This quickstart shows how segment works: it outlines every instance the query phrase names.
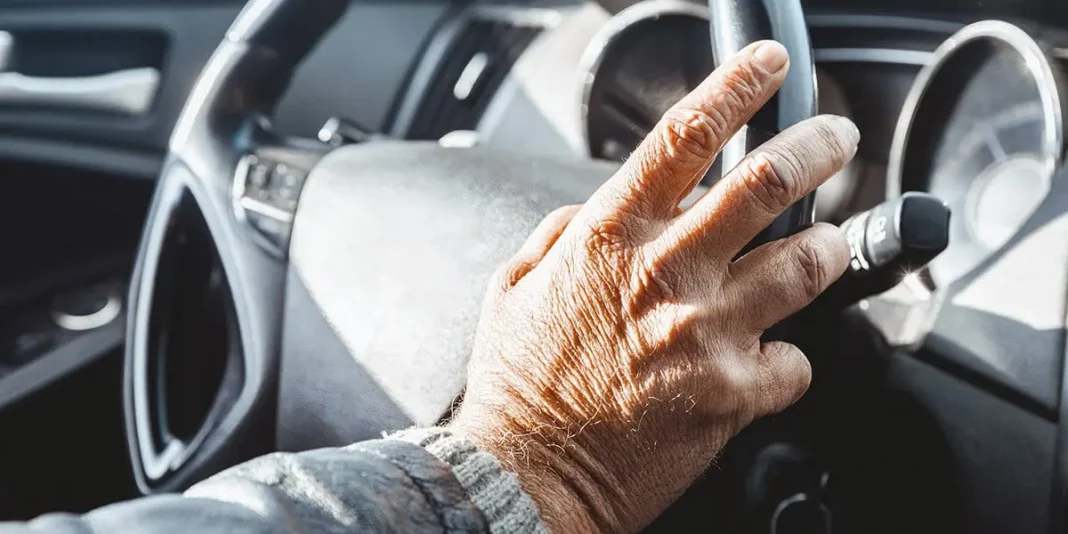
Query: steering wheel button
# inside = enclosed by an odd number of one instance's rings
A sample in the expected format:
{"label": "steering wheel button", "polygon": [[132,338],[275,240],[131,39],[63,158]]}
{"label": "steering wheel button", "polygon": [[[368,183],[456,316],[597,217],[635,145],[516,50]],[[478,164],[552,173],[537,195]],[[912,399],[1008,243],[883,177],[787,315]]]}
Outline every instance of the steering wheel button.
{"label": "steering wheel button", "polygon": [[281,209],[290,213],[294,213],[296,209],[299,193],[296,189],[284,188],[275,190],[271,200],[271,204]]}
{"label": "steering wheel button", "polygon": [[271,186],[274,188],[289,188],[294,189],[298,188],[303,184],[304,176],[300,171],[280,162],[274,169],[272,175]]}
{"label": "steering wheel button", "polygon": [[270,178],[273,168],[268,164],[258,162],[251,165],[248,172],[247,183],[247,187],[250,189],[261,189],[265,188],[270,180]]}

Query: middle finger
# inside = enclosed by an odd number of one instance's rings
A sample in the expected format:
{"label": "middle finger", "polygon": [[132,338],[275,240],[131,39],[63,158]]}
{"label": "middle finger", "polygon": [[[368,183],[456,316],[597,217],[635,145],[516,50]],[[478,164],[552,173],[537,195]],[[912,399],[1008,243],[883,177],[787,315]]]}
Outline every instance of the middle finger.
{"label": "middle finger", "polygon": [[803,121],[789,128],[752,152],[691,207],[679,217],[668,231],[671,243],[697,242],[702,250],[722,259],[730,260],[788,207],[810,193],[844,166],[855,155],[860,133],[851,121],[843,117],[824,115]]}

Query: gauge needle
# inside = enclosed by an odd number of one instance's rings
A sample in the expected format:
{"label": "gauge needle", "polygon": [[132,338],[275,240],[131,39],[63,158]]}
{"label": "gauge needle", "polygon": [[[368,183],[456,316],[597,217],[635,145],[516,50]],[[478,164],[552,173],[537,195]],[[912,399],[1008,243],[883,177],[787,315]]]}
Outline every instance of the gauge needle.
{"label": "gauge needle", "polygon": [[997,162],[1003,161],[1007,156],[1003,146],[995,133],[992,129],[986,129],[984,133],[984,139],[989,149]]}

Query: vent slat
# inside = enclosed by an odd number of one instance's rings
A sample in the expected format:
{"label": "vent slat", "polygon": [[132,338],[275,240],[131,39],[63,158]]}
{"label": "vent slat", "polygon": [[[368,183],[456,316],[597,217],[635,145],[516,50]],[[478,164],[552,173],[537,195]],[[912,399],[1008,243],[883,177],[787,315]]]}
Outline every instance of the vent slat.
{"label": "vent slat", "polygon": [[485,33],[479,28],[468,27],[465,31],[461,32],[450,49],[450,53],[446,56],[432,82],[427,88],[417,114],[411,128],[409,137],[415,139],[434,139],[438,137],[426,137],[430,133],[434,124],[441,122],[441,117],[451,106],[450,100],[456,102],[452,95],[452,88],[459,74],[466,65],[470,58],[464,58],[465,54],[456,53],[462,50],[470,50],[477,46],[480,40],[485,38]]}
{"label": "vent slat", "polygon": [[[516,25],[508,21],[473,18],[458,34],[424,94],[416,115],[407,134],[408,139],[435,140],[452,131],[474,129],[495,94],[522,53],[540,32],[541,27]],[[454,88],[471,61],[477,54],[484,54],[487,60],[484,69],[465,100],[458,100],[454,94]]]}

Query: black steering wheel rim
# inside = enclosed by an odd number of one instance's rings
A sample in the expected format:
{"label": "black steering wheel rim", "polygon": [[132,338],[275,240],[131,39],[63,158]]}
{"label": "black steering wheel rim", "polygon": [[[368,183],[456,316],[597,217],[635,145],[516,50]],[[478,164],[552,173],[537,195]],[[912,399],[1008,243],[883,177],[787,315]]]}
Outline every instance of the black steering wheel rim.
{"label": "black steering wheel rim", "polygon": [[[169,151],[150,210],[132,277],[129,300],[124,381],[124,405],[129,450],[137,484],[143,493],[174,491],[242,456],[247,444],[227,444],[224,433],[259,433],[249,426],[270,425],[271,382],[276,373],[277,334],[269,327],[278,324],[279,292],[270,290],[284,284],[284,265],[256,260],[258,252],[236,219],[229,192],[238,161],[266,132],[262,127],[285,92],[297,66],[349,6],[346,0],[250,0],[239,14],[200,75],[181,113],[169,144]],[[168,434],[165,410],[149,389],[160,380],[161,369],[152,367],[151,321],[167,233],[185,204],[193,202],[202,214],[225,276],[229,285],[245,286],[243,291],[232,291],[238,349],[241,353],[243,382],[235,391],[220,391],[199,433],[182,439]]]}
{"label": "black steering wheel rim", "polygon": [[[720,157],[724,171],[731,169],[741,161],[743,157],[776,134],[793,125],[816,114],[818,97],[812,48],[800,0],[708,0],[713,53],[718,65],[750,43],[766,39],[776,40],[784,45],[790,53],[791,67],[783,85],[775,96],[756,114],[743,131],[726,145]],[[790,207],[750,244],[747,250],[760,244],[786,237],[813,224],[815,213],[815,191]]]}
{"label": "black steering wheel rim", "polygon": [[[235,173],[264,145],[306,169],[334,166],[327,175],[334,174],[350,154],[334,157],[338,150],[316,165],[327,149],[280,138],[270,130],[270,120],[298,65],[348,8],[348,0],[249,0],[214,53],[192,91],[171,138],[168,155],[147,220],[132,279],[129,298],[124,395],[128,444],[137,484],[143,493],[177,491],[226,466],[272,449],[279,409],[279,354],[282,350],[284,292],[290,273],[287,241],[273,251],[266,247],[234,196]],[[159,314],[161,259],[183,206],[192,205],[201,213],[221,273],[233,299],[232,364],[239,379],[224,380],[200,429],[193,435],[175,436],[168,430],[166,402],[162,398],[163,368],[154,336],[153,315]],[[611,169],[605,165],[541,163],[531,160],[519,174],[538,174],[539,168],[560,169],[554,173],[584,177],[585,184],[553,185],[535,176],[521,179],[542,191],[533,212],[526,200],[527,219],[535,220],[534,212],[554,203],[582,201]],[[814,76],[811,72],[812,100],[797,107],[781,99],[766,124],[758,118],[747,134],[735,140],[744,149],[814,112]],[[808,199],[793,207],[757,240],[764,243],[793,233],[812,223],[812,201]],[[796,18],[793,33],[764,35],[757,30],[735,34],[731,39],[716,33],[721,55],[746,39],[775,38],[789,42],[786,35],[802,35],[807,44],[803,18]],[[458,168],[477,171],[482,164],[503,168],[499,157],[471,153]],[[715,10],[712,18],[736,17],[734,28],[749,28],[739,12]],[[442,155],[425,147],[419,149],[429,162]],[[365,155],[348,159],[376,165],[383,163]],[[765,1],[770,13],[778,12],[778,0]],[[507,230],[519,234],[530,230],[518,223]],[[811,70],[798,67],[798,56],[795,51],[793,72]],[[302,153],[312,153],[305,166],[299,157]],[[503,185],[507,193],[522,197],[509,185]],[[449,365],[465,367],[464,358]],[[810,50],[799,57],[812,59]],[[454,160],[444,158],[441,167]],[[502,240],[510,246],[515,238]],[[412,422],[427,424],[414,416]]]}

